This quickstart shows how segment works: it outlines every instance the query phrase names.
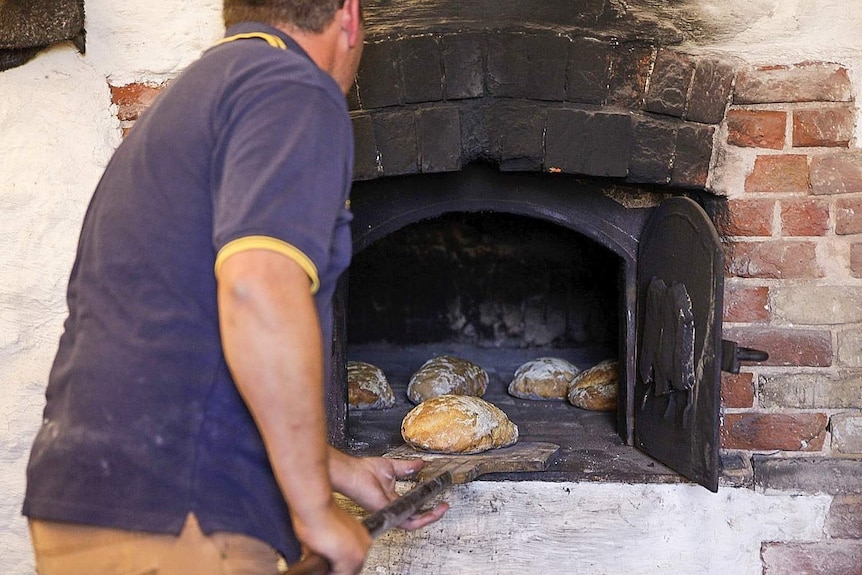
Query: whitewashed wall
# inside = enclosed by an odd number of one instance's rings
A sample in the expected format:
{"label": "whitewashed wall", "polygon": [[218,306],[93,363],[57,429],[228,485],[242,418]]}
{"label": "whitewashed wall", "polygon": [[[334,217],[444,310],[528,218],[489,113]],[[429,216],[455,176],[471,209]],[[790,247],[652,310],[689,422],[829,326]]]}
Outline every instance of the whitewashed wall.
{"label": "whitewashed wall", "polygon": [[65,315],[65,286],[73,260],[80,224],[90,196],[111,153],[120,142],[120,127],[112,107],[108,83],[119,85],[135,81],[160,81],[173,76],[222,34],[219,0],[155,1],[131,3],[86,0],[87,54],[81,57],[70,44],[57,45],[24,66],[0,73],[0,385],[0,551],[0,574],[19,575],[34,573],[25,522],[20,516],[26,463],[31,441],[41,419],[45,383]]}
{"label": "whitewashed wall", "polygon": [[362,575],[416,575],[439,574],[478,575],[619,575],[761,575],[761,541],[811,542],[821,540],[830,496],[793,497],[785,493],[769,496],[742,489],[723,488],[716,495],[701,487],[688,485],[634,485],[607,483],[550,483],[536,482],[502,483],[480,482],[453,488],[445,498],[453,506],[439,523],[418,532],[390,531],[374,544]]}
{"label": "whitewashed wall", "polygon": [[[120,140],[120,129],[110,99],[108,83],[161,82],[174,76],[221,34],[220,0],[156,0],[134,3],[86,0],[88,53],[82,57],[68,43],[54,47],[24,66],[0,73],[0,385],[0,574],[21,575],[33,573],[25,522],[20,516],[28,449],[40,421],[45,383],[65,312],[64,293],[84,210],[102,169]],[[803,501],[788,495],[763,495],[726,489],[716,497],[694,487],[554,484],[481,484],[461,488],[451,496],[457,507],[440,527],[413,536],[409,547],[427,553],[415,563],[393,541],[380,547],[374,562],[390,560],[411,566],[409,573],[438,573],[456,550],[441,550],[439,563],[433,547],[452,540],[443,530],[484,545],[496,544],[498,556],[491,564],[484,553],[476,556],[471,573],[512,572],[519,556],[512,545],[493,538],[513,536],[482,515],[500,502],[517,517],[518,510],[535,508],[546,496],[554,506],[535,516],[542,522],[528,525],[527,555],[546,553],[559,562],[568,557],[589,560],[576,546],[593,545],[592,564],[584,573],[626,572],[636,574],[666,573],[659,561],[652,569],[638,552],[620,552],[623,540],[636,540],[651,534],[649,555],[679,552],[678,531],[673,534],[664,517],[684,517],[687,531],[703,532],[730,551],[741,541],[749,541],[734,569],[723,558],[702,568],[696,546],[688,551],[687,572],[755,575],[760,538],[813,539],[822,525],[828,498],[816,497]],[[859,44],[862,28],[862,3],[842,0],[695,0],[703,14],[712,14],[728,31],[720,40],[727,49],[745,48],[756,63],[793,63],[807,58],[840,61],[858,78],[862,65]],[[768,46],[777,30],[781,46]],[[602,535],[589,543],[589,527]],[[775,518],[761,527],[757,515]],[[492,539],[475,540],[476,533],[490,534]],[[520,564],[523,572],[541,572]]]}

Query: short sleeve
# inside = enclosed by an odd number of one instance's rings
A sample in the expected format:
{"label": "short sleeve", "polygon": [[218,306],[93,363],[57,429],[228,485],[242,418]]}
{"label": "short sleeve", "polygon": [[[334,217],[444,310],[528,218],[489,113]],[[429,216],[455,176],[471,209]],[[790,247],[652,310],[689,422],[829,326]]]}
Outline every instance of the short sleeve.
{"label": "short sleeve", "polygon": [[297,261],[309,275],[313,286],[319,280],[316,271],[328,267],[333,233],[340,211],[344,209],[349,182],[345,182],[345,163],[349,161],[352,139],[349,120],[343,102],[334,101],[330,93],[320,87],[292,81],[272,73],[262,84],[229,96],[227,105],[229,118],[220,132],[217,150],[223,161],[215,163],[221,167],[214,176],[213,214],[213,243],[217,254],[217,266],[227,257],[243,249],[256,248],[280,251]]}

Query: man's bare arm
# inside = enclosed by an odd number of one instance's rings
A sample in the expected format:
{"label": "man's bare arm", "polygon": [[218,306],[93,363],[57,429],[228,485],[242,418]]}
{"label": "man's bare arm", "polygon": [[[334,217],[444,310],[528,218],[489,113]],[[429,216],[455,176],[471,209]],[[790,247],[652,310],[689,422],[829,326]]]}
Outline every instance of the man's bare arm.
{"label": "man's bare arm", "polygon": [[307,274],[293,260],[279,253],[263,250],[249,250],[229,256],[219,268],[218,300],[223,349],[233,377],[261,432],[276,478],[289,505],[297,536],[308,546],[329,559],[335,573],[352,573],[361,567],[371,539],[361,525],[334,502],[329,476],[323,393],[323,370],[321,332]]}

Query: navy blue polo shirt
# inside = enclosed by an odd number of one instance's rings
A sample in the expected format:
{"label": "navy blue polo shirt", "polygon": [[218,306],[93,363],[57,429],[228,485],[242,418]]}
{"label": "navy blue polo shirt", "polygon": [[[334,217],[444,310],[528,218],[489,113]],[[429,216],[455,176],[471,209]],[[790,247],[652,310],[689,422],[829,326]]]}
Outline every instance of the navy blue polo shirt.
{"label": "navy blue polo shirt", "polygon": [[110,161],[87,210],[68,289],[68,315],[48,383],[43,423],[31,451],[23,513],[31,518],[178,534],[189,511],[196,514],[204,532],[231,531],[263,539],[293,561],[299,553],[285,503],[273,476],[261,437],[231,378],[220,345],[215,267],[232,254],[250,248],[272,249],[296,260],[307,272],[323,328],[326,359],[330,356],[333,293],[337,278],[350,262],[348,194],[352,175],[353,138],[345,100],[335,81],[314,64],[304,51],[285,34],[262,24],[246,23],[229,28],[227,36],[259,31],[279,37],[286,51],[254,37],[213,46],[165,89],[136,123]]}

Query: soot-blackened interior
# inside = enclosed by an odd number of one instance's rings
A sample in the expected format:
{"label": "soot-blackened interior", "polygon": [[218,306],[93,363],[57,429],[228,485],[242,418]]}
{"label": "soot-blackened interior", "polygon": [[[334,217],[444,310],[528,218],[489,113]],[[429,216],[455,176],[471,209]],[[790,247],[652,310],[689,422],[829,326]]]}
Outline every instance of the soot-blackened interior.
{"label": "soot-blackened interior", "polygon": [[[401,445],[400,422],[413,405],[405,395],[410,376],[427,360],[442,354],[456,355],[481,365],[489,374],[490,383],[484,398],[501,408],[519,426],[521,441],[550,441],[562,447],[546,473],[528,475],[537,480],[565,480],[574,478],[676,480],[676,474],[626,445],[616,430],[616,413],[585,411],[562,401],[532,401],[515,398],[506,391],[516,367],[529,360],[546,356],[563,357],[582,369],[621,354],[619,318],[622,284],[620,262],[615,254],[571,229],[535,218],[493,212],[457,212],[409,225],[379,240],[355,256],[349,272],[348,325],[348,359],[370,362],[384,370],[396,396],[396,406],[385,411],[349,411],[347,432],[351,449],[358,454],[379,455]],[[517,474],[511,478],[526,479],[528,474]]]}
{"label": "soot-blackened interior", "polygon": [[497,348],[567,348],[598,344],[617,349],[617,257],[581,236],[561,226],[521,216],[485,213],[452,213],[403,228],[358,254],[350,270],[348,336],[350,344],[386,343],[408,345],[447,342]]}

